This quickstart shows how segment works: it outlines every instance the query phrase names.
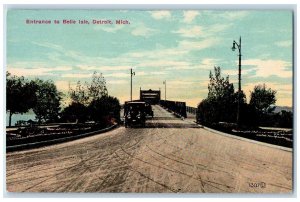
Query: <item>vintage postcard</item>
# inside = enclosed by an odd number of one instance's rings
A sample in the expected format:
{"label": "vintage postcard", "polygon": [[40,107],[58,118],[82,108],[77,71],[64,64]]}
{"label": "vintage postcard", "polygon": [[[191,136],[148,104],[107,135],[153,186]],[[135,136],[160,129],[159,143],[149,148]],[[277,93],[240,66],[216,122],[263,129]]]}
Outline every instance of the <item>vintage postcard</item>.
{"label": "vintage postcard", "polygon": [[97,193],[165,193],[293,193],[293,39],[294,27],[293,10],[179,10],[157,10],[59,9],[8,9],[6,17],[6,192]]}

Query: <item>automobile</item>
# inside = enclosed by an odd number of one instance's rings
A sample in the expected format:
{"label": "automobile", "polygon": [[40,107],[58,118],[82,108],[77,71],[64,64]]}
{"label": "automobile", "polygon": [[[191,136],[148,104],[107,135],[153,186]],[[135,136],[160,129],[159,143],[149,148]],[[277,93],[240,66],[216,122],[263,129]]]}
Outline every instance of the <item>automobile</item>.
{"label": "automobile", "polygon": [[145,102],[137,101],[132,101],[128,102],[125,102],[124,107],[124,124],[126,129],[129,125],[131,127],[135,125],[140,125],[143,127],[145,126],[146,118],[146,104]]}
{"label": "automobile", "polygon": [[153,112],[151,104],[147,103],[145,105],[145,111],[147,116],[151,116],[153,118],[154,115]]}

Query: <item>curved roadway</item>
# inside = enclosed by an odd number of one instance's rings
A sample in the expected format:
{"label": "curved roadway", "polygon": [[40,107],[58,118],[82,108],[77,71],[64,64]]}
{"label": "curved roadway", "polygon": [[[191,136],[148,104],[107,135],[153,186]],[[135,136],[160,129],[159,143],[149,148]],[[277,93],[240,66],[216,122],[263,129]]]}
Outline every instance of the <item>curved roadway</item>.
{"label": "curved roadway", "polygon": [[121,127],[109,132],[78,140],[41,148],[19,152],[7,153],[6,166],[7,190],[11,192],[117,192],[169,193],[185,192],[191,193],[211,192],[215,193],[229,192],[282,193],[290,193],[292,189],[292,152],[266,146],[217,134],[199,127],[195,124],[175,117],[159,106],[153,106],[155,118],[147,121],[146,128],[127,128]]}

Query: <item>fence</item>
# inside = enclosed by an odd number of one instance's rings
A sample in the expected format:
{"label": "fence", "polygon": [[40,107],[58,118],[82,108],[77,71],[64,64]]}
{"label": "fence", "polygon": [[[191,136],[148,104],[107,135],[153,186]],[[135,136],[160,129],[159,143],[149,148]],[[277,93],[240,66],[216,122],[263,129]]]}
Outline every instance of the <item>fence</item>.
{"label": "fence", "polygon": [[185,118],[187,117],[186,110],[186,103],[184,102],[173,101],[165,100],[167,101],[163,100],[160,100],[160,105],[175,113],[176,115],[181,116]]}
{"label": "fence", "polygon": [[196,115],[197,109],[198,108],[186,106],[186,111],[189,113]]}

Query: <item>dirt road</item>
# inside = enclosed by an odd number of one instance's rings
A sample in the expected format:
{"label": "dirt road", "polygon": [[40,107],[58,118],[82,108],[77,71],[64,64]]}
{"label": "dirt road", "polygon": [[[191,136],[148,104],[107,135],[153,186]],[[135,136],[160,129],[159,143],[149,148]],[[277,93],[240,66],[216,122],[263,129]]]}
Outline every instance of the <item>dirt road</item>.
{"label": "dirt road", "polygon": [[220,135],[201,128],[190,122],[176,118],[168,112],[158,106],[154,106],[154,113],[155,117],[146,124],[146,128],[126,128],[122,127],[107,133],[65,143],[32,150],[11,153],[7,153],[7,190],[13,192],[130,192],[173,193],[182,192],[187,193],[211,192],[215,193],[226,192],[288,193],[292,192],[292,152],[290,152]]}

